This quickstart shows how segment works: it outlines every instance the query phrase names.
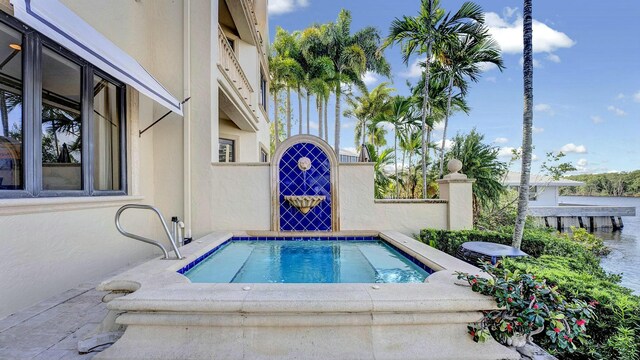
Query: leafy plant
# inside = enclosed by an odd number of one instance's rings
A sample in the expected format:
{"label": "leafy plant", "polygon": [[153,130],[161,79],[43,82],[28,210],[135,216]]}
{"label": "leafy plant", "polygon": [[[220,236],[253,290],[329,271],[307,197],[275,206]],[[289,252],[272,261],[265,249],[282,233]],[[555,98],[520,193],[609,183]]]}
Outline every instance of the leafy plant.
{"label": "leafy plant", "polygon": [[577,349],[577,344],[583,343],[587,340],[586,327],[594,315],[594,308],[595,302],[588,303],[578,299],[568,301],[553,287],[547,285],[545,280],[538,280],[535,275],[521,273],[517,270],[513,272],[499,265],[483,264],[482,269],[490,276],[488,278],[458,272],[458,279],[464,279],[470,284],[473,291],[494,297],[500,309],[496,310],[486,311],[482,320],[468,326],[469,332],[475,342],[485,341],[490,335],[498,341],[504,344],[509,344],[514,336],[525,336],[529,341],[533,335],[543,333],[554,348],[572,352]]}

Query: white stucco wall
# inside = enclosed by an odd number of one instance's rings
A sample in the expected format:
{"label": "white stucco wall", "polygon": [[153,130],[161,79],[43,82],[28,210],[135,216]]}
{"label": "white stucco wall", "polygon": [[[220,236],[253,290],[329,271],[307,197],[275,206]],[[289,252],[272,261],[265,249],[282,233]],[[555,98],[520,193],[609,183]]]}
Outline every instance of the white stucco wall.
{"label": "white stucco wall", "polygon": [[341,230],[395,230],[410,235],[418,233],[420,229],[428,227],[435,228],[447,228],[447,204],[434,202],[402,202],[374,201],[374,173],[373,164],[368,163],[340,164],[339,176]]}
{"label": "white stucco wall", "polygon": [[535,201],[529,201],[529,206],[558,206],[559,199],[558,196],[558,186],[537,186],[537,197]]}
{"label": "white stucco wall", "polygon": [[[416,234],[423,228],[448,228],[448,203],[444,201],[374,200],[373,183],[373,164],[341,164],[339,170],[339,209],[341,230],[395,230],[409,235]],[[270,164],[212,164],[212,180],[216,190],[213,196],[212,222],[215,230],[270,230],[271,222],[271,201]],[[458,215],[466,215],[461,210]],[[471,214],[471,206],[467,211]],[[461,217],[456,216],[454,222]],[[462,227],[468,227],[465,222]]]}
{"label": "white stucco wall", "polygon": [[213,194],[212,207],[212,225],[215,230],[269,230],[271,219],[270,167],[268,163],[240,164],[226,163],[213,163],[211,169],[211,175],[212,183],[216,190]]}

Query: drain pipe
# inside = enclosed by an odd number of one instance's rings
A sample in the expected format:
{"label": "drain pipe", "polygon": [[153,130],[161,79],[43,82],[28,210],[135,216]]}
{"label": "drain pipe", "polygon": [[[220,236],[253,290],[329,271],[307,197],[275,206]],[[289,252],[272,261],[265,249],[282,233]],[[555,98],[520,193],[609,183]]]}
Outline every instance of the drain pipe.
{"label": "drain pipe", "polygon": [[[190,240],[192,236],[191,231],[192,222],[191,211],[191,196],[192,192],[191,185],[191,125],[190,121],[191,109],[190,102],[187,102],[183,109],[184,118],[183,119],[183,144],[184,148],[183,155],[183,180],[184,184],[183,199],[184,222],[185,232],[182,238]],[[191,83],[191,68],[190,64],[191,58],[191,39],[190,26],[191,18],[190,14],[191,8],[191,0],[185,0],[183,4],[183,94],[184,98],[190,97]]]}

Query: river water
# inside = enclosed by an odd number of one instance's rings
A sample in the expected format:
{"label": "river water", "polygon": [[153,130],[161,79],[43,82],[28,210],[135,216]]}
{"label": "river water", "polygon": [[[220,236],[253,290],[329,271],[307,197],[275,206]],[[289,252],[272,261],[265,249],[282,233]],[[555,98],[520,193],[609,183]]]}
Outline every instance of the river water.
{"label": "river water", "polygon": [[611,249],[611,253],[602,259],[601,263],[603,268],[609,272],[616,273],[622,273],[622,285],[634,290],[635,294],[640,294],[640,198],[624,197],[599,197],[577,196],[560,196],[560,203],[596,205],[628,206],[636,207],[636,217],[622,217],[624,228],[619,231],[596,231],[594,234],[604,239],[606,245]]}

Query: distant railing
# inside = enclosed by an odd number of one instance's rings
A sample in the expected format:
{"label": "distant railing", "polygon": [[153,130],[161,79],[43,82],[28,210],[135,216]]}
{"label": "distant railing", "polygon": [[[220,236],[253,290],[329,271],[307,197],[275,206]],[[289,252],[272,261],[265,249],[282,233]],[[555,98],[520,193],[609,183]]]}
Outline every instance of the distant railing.
{"label": "distant railing", "polygon": [[[255,44],[258,49],[259,54],[261,58],[261,62],[265,62],[266,58],[263,47],[263,41],[262,34],[257,30],[258,22],[257,17],[255,13],[255,0],[241,0],[242,7],[246,16],[255,40]],[[266,63],[262,64],[266,66]]]}
{"label": "distant railing", "polygon": [[232,83],[234,84],[240,95],[252,109],[253,106],[253,94],[254,92],[244,72],[241,67],[234,50],[226,37],[224,32],[220,26],[218,28],[219,52],[219,63]]}

